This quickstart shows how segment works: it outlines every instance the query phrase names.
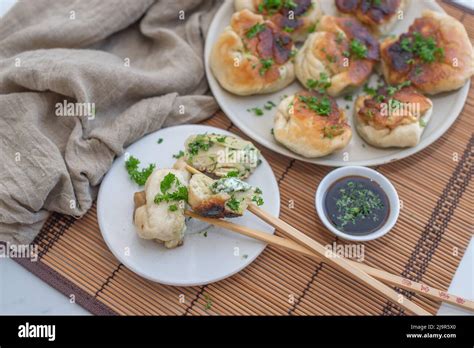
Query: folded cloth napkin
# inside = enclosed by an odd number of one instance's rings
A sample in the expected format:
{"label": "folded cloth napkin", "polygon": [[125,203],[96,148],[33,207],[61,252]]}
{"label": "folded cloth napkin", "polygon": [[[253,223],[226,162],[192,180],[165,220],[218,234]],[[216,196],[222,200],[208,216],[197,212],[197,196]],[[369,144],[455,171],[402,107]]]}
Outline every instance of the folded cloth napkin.
{"label": "folded cloth napkin", "polygon": [[0,21],[0,240],[12,243],[31,243],[51,211],[79,217],[86,213],[96,196],[98,186],[116,156],[121,154],[125,147],[148,133],[167,126],[201,121],[214,113],[217,107],[213,98],[208,95],[203,62],[204,37],[211,19],[220,2],[208,0],[21,0]]}

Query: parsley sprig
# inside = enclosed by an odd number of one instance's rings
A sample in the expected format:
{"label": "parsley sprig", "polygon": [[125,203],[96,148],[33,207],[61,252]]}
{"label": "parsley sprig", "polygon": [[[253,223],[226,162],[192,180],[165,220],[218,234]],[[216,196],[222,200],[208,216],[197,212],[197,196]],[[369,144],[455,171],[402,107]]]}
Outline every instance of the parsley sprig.
{"label": "parsley sprig", "polygon": [[233,196],[226,202],[226,205],[233,211],[239,211],[240,207],[240,205],[241,201],[237,199]]}

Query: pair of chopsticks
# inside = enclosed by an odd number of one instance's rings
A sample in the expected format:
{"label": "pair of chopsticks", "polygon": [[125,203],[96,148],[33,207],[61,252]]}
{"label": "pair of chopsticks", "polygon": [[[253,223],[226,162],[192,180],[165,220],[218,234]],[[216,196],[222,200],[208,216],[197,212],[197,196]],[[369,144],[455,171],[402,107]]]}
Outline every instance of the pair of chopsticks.
{"label": "pair of chopsticks", "polygon": [[[218,226],[267,243],[271,245],[287,249],[311,258],[322,259],[338,268],[344,273],[357,279],[386,298],[417,315],[431,315],[431,314],[380,281],[384,281],[401,288],[418,293],[435,300],[442,301],[470,310],[474,310],[474,302],[455,296],[420,283],[411,281],[393,274],[334,255],[327,255],[325,247],[287,223],[270,215],[259,207],[251,203],[248,210],[294,240],[280,237],[235,224],[224,220],[203,217],[191,211],[185,211],[186,215],[213,225]],[[192,166],[186,165],[186,169],[193,174],[203,174]]]}

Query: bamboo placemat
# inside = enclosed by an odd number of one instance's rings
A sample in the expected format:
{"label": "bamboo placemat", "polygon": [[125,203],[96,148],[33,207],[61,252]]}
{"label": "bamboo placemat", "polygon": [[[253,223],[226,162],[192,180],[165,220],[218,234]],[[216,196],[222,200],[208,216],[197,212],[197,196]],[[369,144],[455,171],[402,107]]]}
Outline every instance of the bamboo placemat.
{"label": "bamboo placemat", "polygon": [[[51,216],[34,242],[41,251],[37,263],[22,258],[16,261],[94,314],[145,315],[403,315],[404,311],[348,276],[343,275],[327,263],[294,255],[290,252],[269,247],[248,267],[239,273],[222,281],[204,286],[190,287],[171,287],[150,282],[131,272],[111,254],[100,235],[95,206],[80,220],[55,213]],[[395,228],[382,239],[365,243],[365,263],[441,289],[447,289],[472,235],[473,186],[471,180],[474,157],[474,87],[470,88],[468,100],[460,117],[447,133],[427,149],[407,159],[376,168],[394,183],[403,202],[400,218]],[[323,244],[344,243],[323,228],[314,210],[314,193],[319,182],[332,169],[286,158],[259,146],[260,150],[272,166],[280,188],[282,206],[280,217]],[[474,16],[466,15],[462,10],[442,4],[446,11],[464,23],[472,39],[474,35]],[[220,112],[204,123],[228,130],[248,138]],[[440,303],[397,289],[429,312],[436,314]]]}

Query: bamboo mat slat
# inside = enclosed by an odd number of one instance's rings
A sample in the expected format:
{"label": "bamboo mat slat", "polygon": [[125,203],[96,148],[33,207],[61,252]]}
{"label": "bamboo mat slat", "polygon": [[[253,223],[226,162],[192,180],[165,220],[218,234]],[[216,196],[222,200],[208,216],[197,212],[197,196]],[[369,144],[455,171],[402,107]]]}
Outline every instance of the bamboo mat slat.
{"label": "bamboo mat slat", "polygon": [[[142,315],[405,315],[404,311],[364,285],[341,273],[322,260],[304,258],[286,251],[268,247],[250,266],[228,279],[204,286],[190,287],[174,287],[153,283],[131,272],[113,256],[103,241],[97,224],[96,205],[79,220],[53,213],[34,242],[40,250],[39,261],[17,260],[25,267],[67,295],[74,295],[77,302],[95,314]],[[473,187],[471,180],[474,157],[474,88],[471,87],[463,112],[457,121],[443,137],[423,151],[409,158],[376,168],[394,183],[403,202],[400,218],[394,229],[382,239],[364,243],[364,263],[442,289],[447,289],[473,234]],[[286,158],[256,144],[271,165],[279,185],[281,197],[281,218],[298,228],[324,245],[349,244],[326,231],[317,217],[314,207],[314,195],[318,184],[331,169]],[[203,123],[227,130],[248,139],[221,111]],[[474,36],[474,16],[440,2],[449,14],[462,21],[472,39]],[[434,315],[441,303],[401,290],[395,289]]]}

